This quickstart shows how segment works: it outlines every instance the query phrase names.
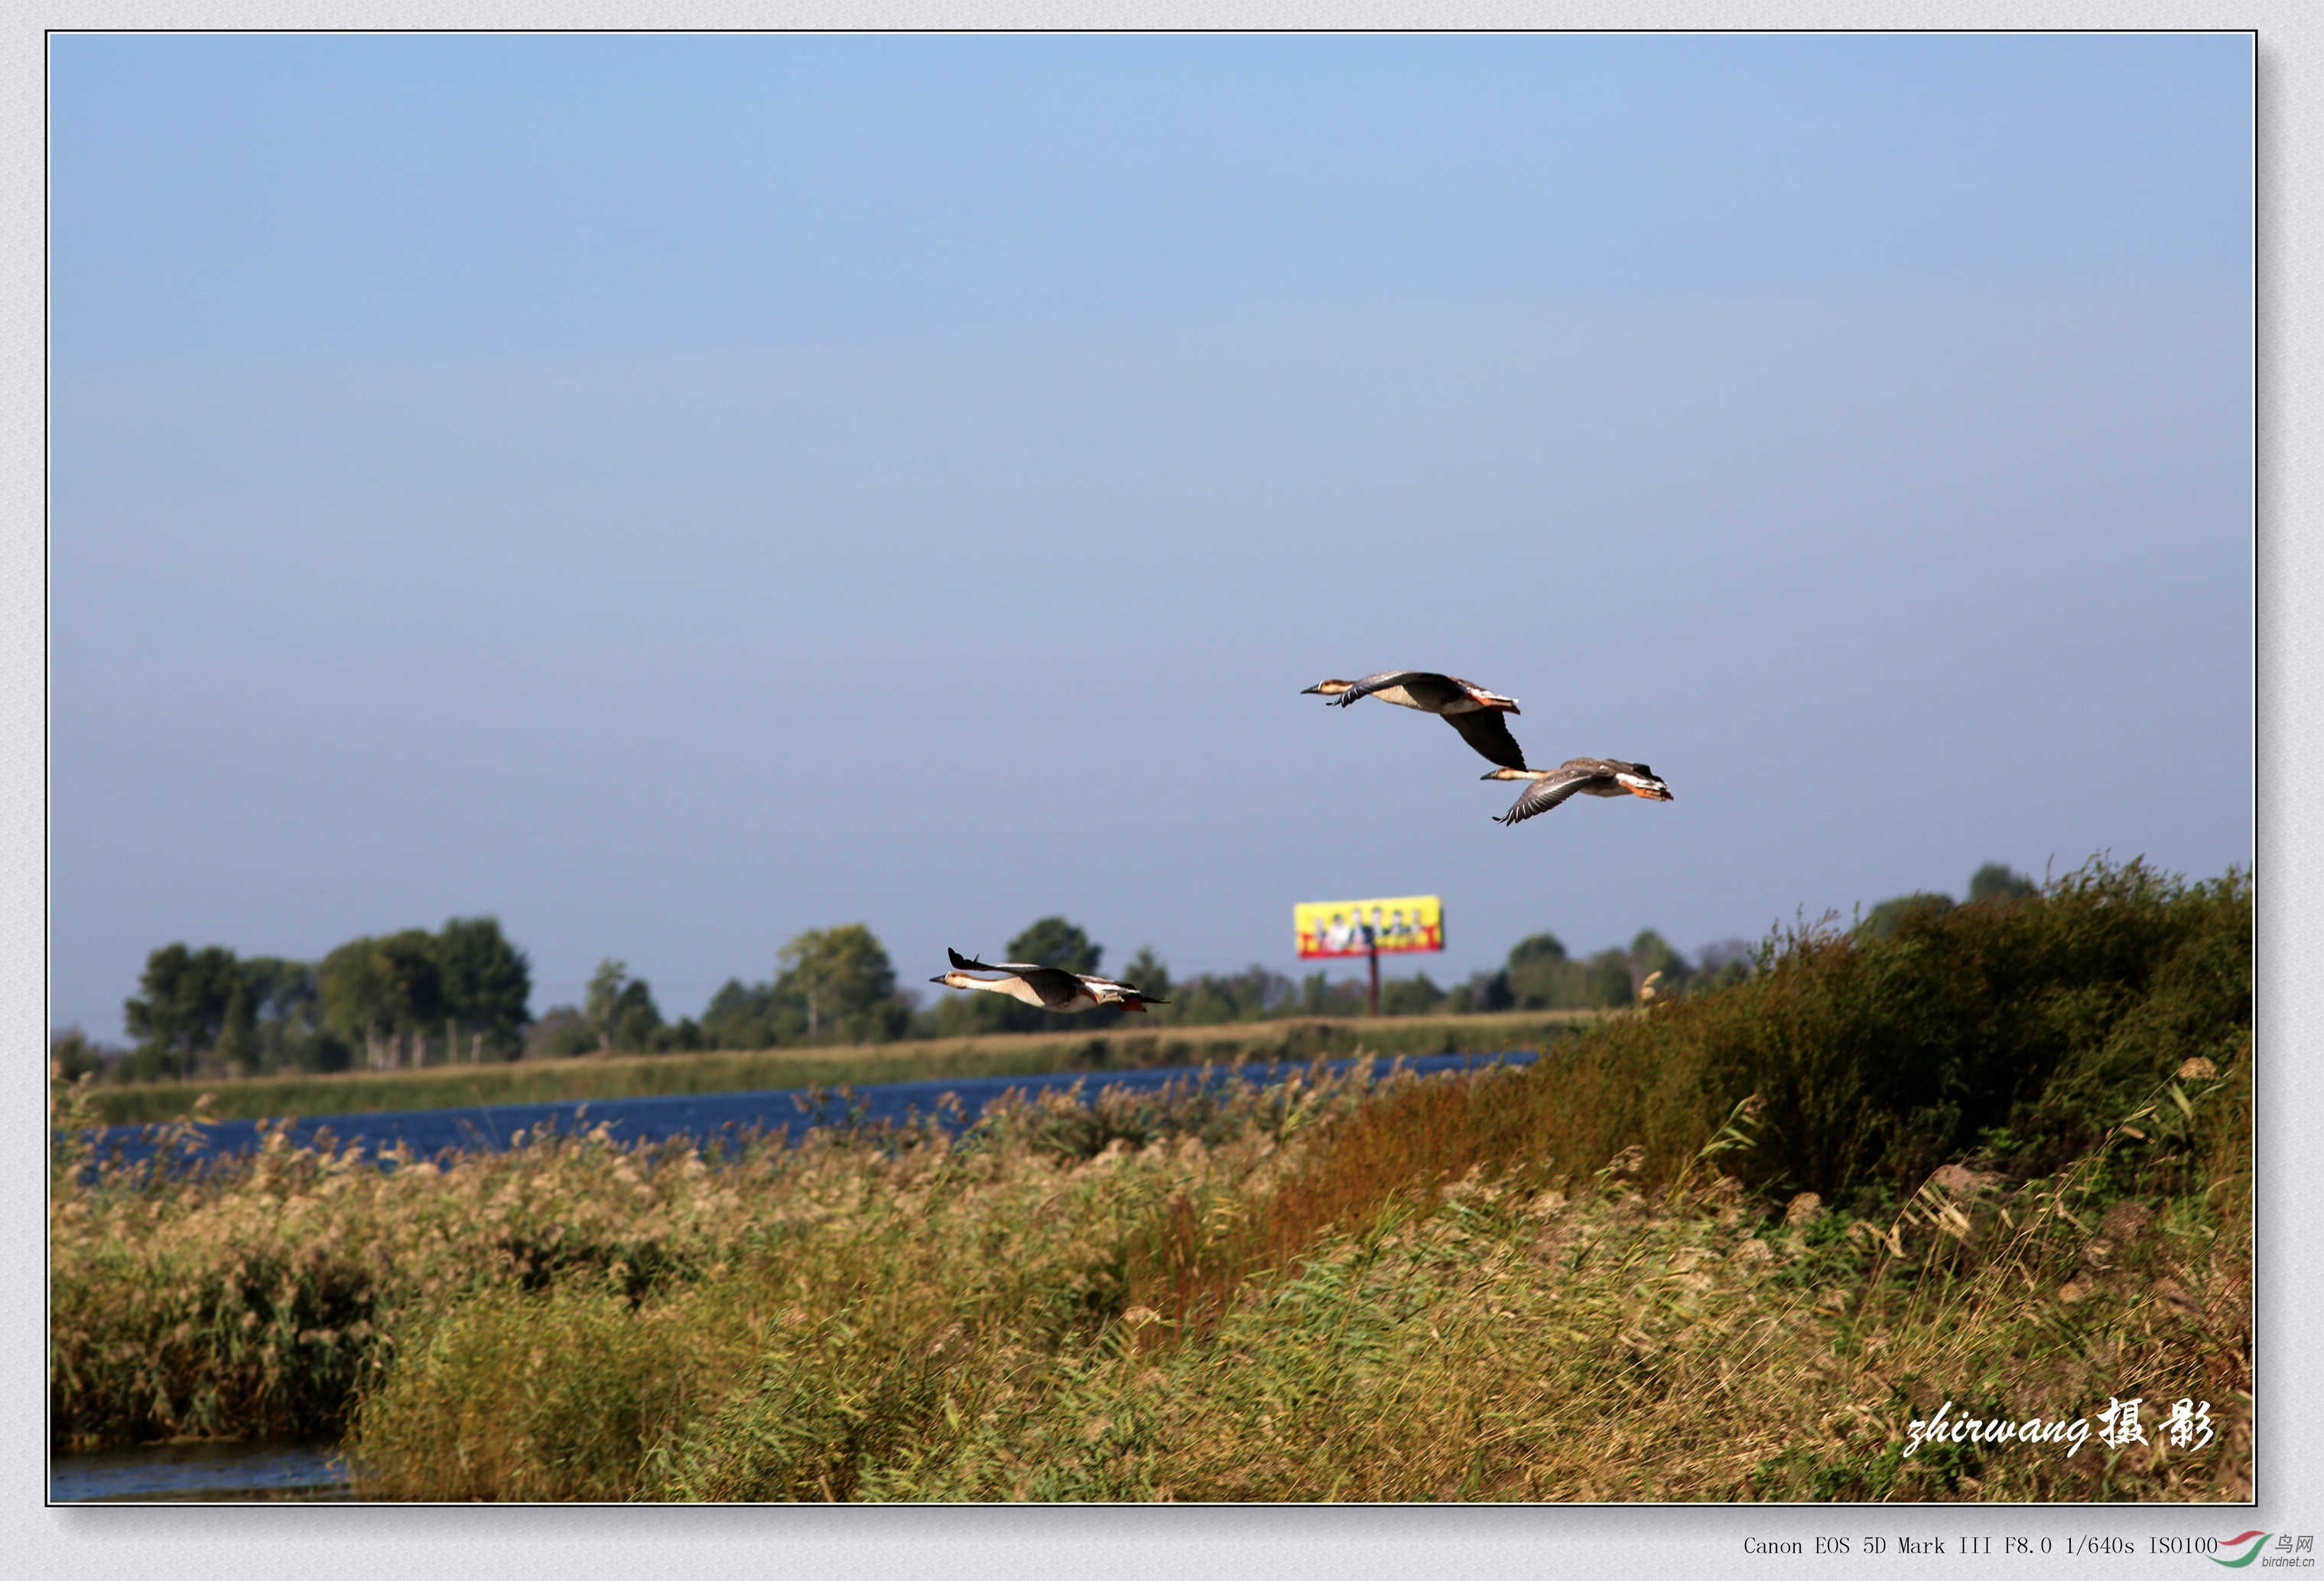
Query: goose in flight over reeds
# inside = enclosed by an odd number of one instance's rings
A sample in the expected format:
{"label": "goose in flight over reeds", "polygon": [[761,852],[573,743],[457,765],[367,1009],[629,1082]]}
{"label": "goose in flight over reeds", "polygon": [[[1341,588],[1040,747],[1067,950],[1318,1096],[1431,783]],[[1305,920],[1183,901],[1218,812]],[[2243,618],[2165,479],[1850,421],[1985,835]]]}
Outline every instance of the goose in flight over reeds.
{"label": "goose in flight over reeds", "polygon": [[1604,797],[1628,795],[1664,801],[1675,800],[1668,786],[1645,764],[1614,760],[1575,757],[1554,770],[1526,771],[1501,768],[1480,777],[1486,780],[1528,780],[1533,781],[1505,813],[1494,820],[1510,826],[1554,809],[1576,793]]}
{"label": "goose in flight over reeds", "polygon": [[1471,747],[1489,761],[1515,771],[1526,771],[1522,749],[1511,735],[1501,715],[1520,713],[1517,699],[1499,695],[1462,679],[1433,672],[1393,670],[1373,673],[1356,680],[1327,680],[1303,690],[1302,695],[1321,694],[1333,706],[1348,707],[1362,698],[1374,695],[1382,701],[1437,715],[1456,730]]}
{"label": "goose in flight over reeds", "polygon": [[[1142,1013],[1147,1005],[1170,1003],[1147,994],[1131,985],[1058,968],[1023,963],[985,964],[947,948],[954,970],[928,980],[953,988],[1002,993],[1037,1008],[1061,1012],[1076,1012],[1111,1004]],[[996,972],[1007,975],[995,979],[967,975],[972,972]]]}

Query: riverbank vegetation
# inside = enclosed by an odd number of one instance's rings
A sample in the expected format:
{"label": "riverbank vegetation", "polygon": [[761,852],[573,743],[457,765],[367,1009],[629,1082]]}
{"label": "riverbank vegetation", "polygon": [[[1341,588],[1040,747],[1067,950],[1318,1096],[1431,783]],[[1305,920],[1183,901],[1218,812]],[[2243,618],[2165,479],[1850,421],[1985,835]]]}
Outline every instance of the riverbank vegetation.
{"label": "riverbank vegetation", "polygon": [[[174,943],[152,951],[124,1019],[135,1045],[117,1048],[69,1027],[51,1036],[51,1060],[115,1082],[387,1071],[612,1055],[831,1048],[1112,1028],[1125,1017],[1111,1008],[1067,1018],[995,996],[921,994],[900,985],[888,951],[863,923],[807,929],[780,948],[772,979],[724,983],[698,1016],[666,1021],[650,984],[616,958],[601,961],[579,1002],[530,1014],[530,963],[489,916],[352,940],[311,963]],[[1750,949],[1738,939],[1707,947],[1692,961],[1649,929],[1621,948],[1572,960],[1554,934],[1532,934],[1511,950],[1507,965],[1445,990],[1423,972],[1384,981],[1379,1008],[1388,1017],[1623,1007],[1651,980],[1665,998],[1720,985],[1751,970]],[[1177,978],[1148,946],[1114,974],[1170,1002],[1133,1019],[1148,1031],[1366,1015],[1365,983],[1316,972],[1297,982],[1261,966]],[[1046,916],[1020,930],[996,957],[1095,974],[1103,969],[1104,948],[1064,917]]]}
{"label": "riverbank vegetation", "polygon": [[[725,982],[697,1017],[666,1022],[650,984],[611,957],[600,962],[581,1001],[530,1015],[530,963],[491,917],[450,919],[434,934],[418,928],[351,940],[313,963],[174,943],[152,951],[124,1019],[136,1044],[115,1048],[69,1027],[51,1037],[51,1060],[115,1083],[388,1071],[599,1055],[828,1048],[1112,1028],[1125,1017],[1112,1009],[1068,1020],[1001,997],[939,994],[927,1004],[901,985],[883,945],[862,923],[805,930],[779,949],[771,980]],[[1379,1009],[1388,1017],[1626,1007],[1649,987],[1665,999],[1725,987],[1755,969],[1755,953],[1740,939],[1705,946],[1691,959],[1650,929],[1620,947],[1574,958],[1554,933],[1533,933],[1511,947],[1505,964],[1445,989],[1423,972],[1383,982]],[[1368,1012],[1365,984],[1316,971],[1297,982],[1261,966],[1180,978],[1147,946],[1116,973],[1167,1003],[1136,1019],[1144,1027],[1180,1029],[1281,1020],[1347,1020]],[[1097,974],[1105,949],[1064,917],[1045,916],[1016,934],[999,957]],[[1950,896],[1919,892],[1881,903],[1861,920],[1863,932],[1881,937],[1907,909],[1950,906]],[[2023,895],[2034,885],[1999,864],[1987,864],[1969,881],[1970,901]]]}
{"label": "riverbank vegetation", "polygon": [[249,1119],[525,1103],[848,1086],[937,1078],[1149,1068],[1184,1065],[1309,1060],[1364,1051],[1388,1055],[1539,1049],[1607,1013],[1594,1011],[1541,1011],[1372,1021],[1289,1019],[1197,1027],[1145,1028],[1136,1022],[1088,1031],[982,1034],[943,1040],[640,1056],[621,1055],[326,1075],[295,1073],[195,1082],[171,1079],[93,1086],[86,1095],[89,1112],[107,1123],[153,1123],[189,1114],[198,1102],[209,1119]]}
{"label": "riverbank vegetation", "polygon": [[[2250,1496],[2251,886],[2246,874],[2194,885],[2098,862],[2034,893],[1910,910],[1877,938],[1804,926],[1777,939],[1742,982],[1592,1024],[1528,1068],[1370,1084],[1314,1073],[1276,1086],[1015,1104],[969,1127],[827,1127],[797,1148],[751,1145],[721,1156],[586,1135],[389,1170],[275,1141],[254,1159],[192,1179],[152,1166],[86,1179],[69,1145],[52,1175],[52,1421],[59,1444],[92,1446],[177,1434],[343,1434],[364,1490],[390,1499],[2216,1499]],[[2144,1443],[1907,1445],[1907,1423],[1933,1415],[2088,1419],[2133,1396],[2144,1401]],[[2207,1407],[2208,1442],[2174,1443],[2164,1419],[2177,1400]]]}

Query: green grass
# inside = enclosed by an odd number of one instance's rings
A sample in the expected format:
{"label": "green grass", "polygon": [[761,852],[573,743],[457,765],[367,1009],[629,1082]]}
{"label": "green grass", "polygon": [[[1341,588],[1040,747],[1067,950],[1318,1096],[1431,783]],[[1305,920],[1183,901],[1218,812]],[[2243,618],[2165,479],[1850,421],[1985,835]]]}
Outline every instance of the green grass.
{"label": "green grass", "polygon": [[1154,1031],[1133,1027],[1083,1033],[1070,1031],[863,1045],[572,1059],[397,1071],[131,1083],[94,1088],[90,1102],[104,1123],[152,1123],[188,1114],[202,1094],[210,1095],[209,1119],[239,1119],[687,1094],[870,1084],[949,1077],[1013,1076],[1073,1069],[1101,1070],[1377,1052],[1389,1055],[1538,1049],[1605,1012],[1587,1011],[1543,1011],[1454,1016],[1341,1021],[1301,1018]]}
{"label": "green grass", "polygon": [[[254,1159],[196,1179],[133,1169],[83,1181],[70,1144],[51,1175],[51,1421],[60,1444],[86,1447],[184,1434],[341,1434],[365,1493],[388,1499],[2200,1500],[2250,1497],[2252,1198],[2249,879],[2190,886],[2101,863],[2015,905],[1963,905],[1866,942],[1802,930],[1751,984],[1591,1026],[1527,1068],[1379,1082],[1309,1073],[1272,1088],[1019,1101],[969,1129],[847,1127],[706,1159],[683,1144],[614,1145],[603,1133],[385,1171],[275,1141]],[[1932,1411],[2084,1419],[2132,1394],[2147,1401],[2150,1443],[2124,1449],[1947,1445],[1904,1455],[1906,1424]],[[2209,1402],[2217,1441],[2182,1450],[2158,1429],[2179,1397]],[[73,1136],[88,1088],[60,1096]]]}

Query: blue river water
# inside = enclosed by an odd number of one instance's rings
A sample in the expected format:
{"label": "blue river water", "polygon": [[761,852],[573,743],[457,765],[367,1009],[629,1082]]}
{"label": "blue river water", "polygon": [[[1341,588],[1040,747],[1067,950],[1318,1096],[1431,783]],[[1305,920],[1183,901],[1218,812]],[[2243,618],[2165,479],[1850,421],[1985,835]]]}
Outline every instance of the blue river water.
{"label": "blue river water", "polygon": [[[657,1141],[683,1136],[702,1143],[755,1131],[796,1141],[813,1124],[840,1119],[847,1110],[868,1121],[904,1122],[916,1114],[936,1114],[954,1127],[971,1122],[1002,1094],[1082,1088],[1085,1097],[1110,1087],[1152,1093],[1175,1081],[1278,1081],[1307,1068],[1300,1061],[1228,1067],[1184,1067],[1110,1072],[943,1078],[862,1086],[842,1100],[825,1092],[818,1110],[805,1090],[778,1090],[327,1115],[298,1121],[289,1128],[293,1144],[309,1145],[324,1131],[341,1146],[360,1145],[370,1157],[401,1143],[420,1158],[475,1148],[504,1149],[548,1131],[571,1133],[606,1123],[616,1141]],[[161,1502],[341,1499],[349,1496],[346,1469],[327,1443],[172,1443],[51,1459],[49,1498],[54,1502]],[[188,1163],[254,1151],[260,1135],[255,1121],[225,1121],[204,1125]],[[1400,1063],[1416,1075],[1531,1061],[1533,1051],[1406,1057]],[[100,1131],[97,1154],[136,1160],[152,1151],[156,1126],[119,1124]],[[960,1100],[957,1112],[936,1107],[947,1093]],[[1326,1061],[1326,1068],[1344,1072],[1357,1059]],[[1374,1060],[1374,1075],[1384,1074],[1391,1061]]]}
{"label": "blue river water", "polygon": [[51,1503],[124,1502],[313,1502],[349,1497],[348,1470],[329,1443],[263,1441],[171,1443],[53,1458],[49,1475]]}
{"label": "blue river water", "polygon": [[[835,1123],[851,1109],[868,1121],[899,1123],[934,1113],[945,1094],[958,1098],[960,1112],[945,1123],[958,1128],[1006,1092],[1031,1094],[1081,1086],[1087,1096],[1107,1088],[1151,1093],[1172,1082],[1246,1080],[1264,1085],[1307,1068],[1304,1061],[1263,1064],[927,1079],[855,1087],[844,1101],[825,1090],[816,1108],[804,1089],[786,1089],[335,1114],[297,1119],[288,1130],[293,1146],[313,1145],[322,1133],[343,1147],[359,1144],[368,1157],[402,1144],[416,1157],[433,1158],[449,1150],[504,1149],[547,1130],[570,1133],[605,1123],[616,1142],[659,1141],[685,1136],[700,1145],[756,1131],[797,1141],[812,1124]],[[254,1151],[260,1141],[259,1122],[241,1119],[204,1124],[185,1161],[193,1163]],[[99,1128],[95,1157],[135,1161],[152,1154],[160,1127],[126,1123]],[[1441,1054],[1403,1058],[1402,1066],[1416,1074],[1529,1062],[1532,1050],[1490,1054]],[[1326,1061],[1327,1068],[1344,1071],[1358,1059]],[[1383,1075],[1391,1062],[1367,1056]]]}

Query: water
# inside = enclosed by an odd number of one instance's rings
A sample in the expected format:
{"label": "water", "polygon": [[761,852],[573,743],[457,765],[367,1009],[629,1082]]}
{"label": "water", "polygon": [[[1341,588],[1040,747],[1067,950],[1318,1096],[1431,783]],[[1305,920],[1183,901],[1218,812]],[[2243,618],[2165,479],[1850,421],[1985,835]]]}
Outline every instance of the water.
{"label": "water", "polygon": [[56,1457],[51,1463],[49,1499],[53,1503],[132,1502],[186,1502],[309,1501],[347,1498],[350,1493],[346,1467],[330,1443],[264,1442],[178,1443]]}
{"label": "water", "polygon": [[[433,1157],[448,1150],[505,1149],[544,1129],[571,1133],[607,1123],[616,1141],[657,1141],[683,1136],[702,1144],[756,1129],[796,1142],[811,1125],[841,1120],[846,1109],[859,1109],[869,1121],[903,1123],[914,1114],[929,1114],[946,1093],[961,1100],[964,1124],[1005,1092],[1030,1094],[1084,1084],[1087,1095],[1112,1086],[1133,1092],[1154,1091],[1175,1080],[1242,1078],[1264,1084],[1305,1068],[1302,1062],[1232,1067],[1180,1067],[1101,1073],[1067,1072],[999,1077],[936,1078],[855,1087],[845,1104],[825,1093],[820,1109],[807,1108],[805,1090],[787,1089],[336,1114],[299,1119],[288,1130],[292,1146],[314,1145],[319,1133],[373,1155],[401,1143],[419,1157]],[[199,1160],[252,1151],[259,1143],[258,1121],[242,1120],[206,1123],[189,1158]],[[99,1128],[96,1157],[134,1161],[152,1152],[156,1128],[142,1123]],[[1419,1074],[1531,1061],[1530,1050],[1493,1054],[1443,1054],[1404,1058],[1404,1068]],[[1355,1059],[1327,1061],[1328,1068],[1344,1071]],[[1390,1062],[1374,1059],[1375,1070],[1384,1072]]]}

